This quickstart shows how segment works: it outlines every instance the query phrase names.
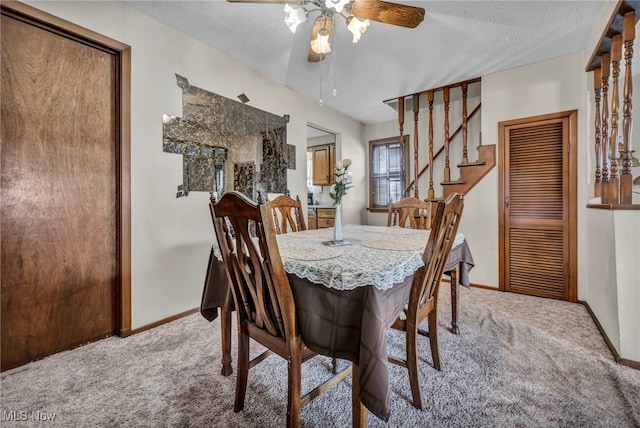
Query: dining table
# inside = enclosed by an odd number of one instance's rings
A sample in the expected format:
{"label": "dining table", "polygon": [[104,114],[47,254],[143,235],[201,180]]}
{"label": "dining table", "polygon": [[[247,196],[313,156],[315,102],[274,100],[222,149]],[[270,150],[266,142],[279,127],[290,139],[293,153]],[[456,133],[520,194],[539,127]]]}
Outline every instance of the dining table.
{"label": "dining table", "polygon": [[[413,276],[423,264],[422,255],[429,237],[429,231],[394,227],[362,225],[344,225],[342,242],[332,241],[333,228],[310,230],[277,235],[278,249],[293,292],[298,323],[302,340],[308,348],[320,354],[353,362],[353,387],[359,403],[353,402],[354,420],[366,426],[366,408],[385,422],[389,419],[391,393],[385,334],[408,302]],[[231,316],[233,301],[219,250],[215,243],[211,249],[200,308],[202,316],[211,321],[220,314],[222,335],[222,375],[231,375]],[[469,271],[474,265],[464,234],[458,232],[445,269],[451,274],[452,296],[459,283],[469,287]]]}

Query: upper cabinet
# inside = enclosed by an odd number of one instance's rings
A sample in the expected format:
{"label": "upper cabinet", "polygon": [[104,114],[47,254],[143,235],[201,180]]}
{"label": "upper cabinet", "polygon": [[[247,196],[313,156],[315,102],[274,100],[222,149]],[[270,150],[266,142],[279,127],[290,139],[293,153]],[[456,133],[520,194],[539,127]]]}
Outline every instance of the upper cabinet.
{"label": "upper cabinet", "polygon": [[332,174],[335,166],[335,144],[330,144],[328,145],[324,145],[311,147],[312,154],[313,174],[313,185],[323,186],[324,185],[332,185],[335,181],[335,176]]}

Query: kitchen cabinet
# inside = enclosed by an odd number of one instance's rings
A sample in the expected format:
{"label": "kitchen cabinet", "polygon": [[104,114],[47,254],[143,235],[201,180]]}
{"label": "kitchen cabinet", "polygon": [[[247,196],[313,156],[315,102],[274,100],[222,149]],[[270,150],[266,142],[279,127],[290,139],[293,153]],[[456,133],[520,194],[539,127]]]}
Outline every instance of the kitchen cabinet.
{"label": "kitchen cabinet", "polygon": [[335,216],[335,208],[331,207],[332,208],[325,207],[321,208],[316,206],[308,206],[308,229],[312,229],[327,228],[334,226]]}
{"label": "kitchen cabinet", "polygon": [[324,145],[311,147],[312,155],[313,179],[313,185],[317,185],[322,186],[327,185],[331,185],[335,183],[335,176],[332,174],[335,166],[335,144],[330,144],[328,145]]}

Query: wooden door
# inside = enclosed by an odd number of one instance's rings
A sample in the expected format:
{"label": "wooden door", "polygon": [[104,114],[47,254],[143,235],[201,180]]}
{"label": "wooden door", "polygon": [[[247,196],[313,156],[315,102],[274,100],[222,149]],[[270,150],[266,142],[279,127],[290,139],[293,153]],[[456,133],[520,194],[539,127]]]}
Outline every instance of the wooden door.
{"label": "wooden door", "polygon": [[576,258],[576,198],[577,162],[576,158],[577,112],[572,111],[499,123],[500,153],[499,175],[500,179],[500,276],[500,288],[504,290],[545,297],[576,301],[577,297]]}
{"label": "wooden door", "polygon": [[2,371],[62,350],[115,334],[118,330],[120,285],[122,246],[122,214],[122,197],[127,191],[120,188],[121,111],[119,58],[112,52],[47,25],[20,12],[24,9],[20,4],[2,9],[1,26],[1,166],[1,251]]}

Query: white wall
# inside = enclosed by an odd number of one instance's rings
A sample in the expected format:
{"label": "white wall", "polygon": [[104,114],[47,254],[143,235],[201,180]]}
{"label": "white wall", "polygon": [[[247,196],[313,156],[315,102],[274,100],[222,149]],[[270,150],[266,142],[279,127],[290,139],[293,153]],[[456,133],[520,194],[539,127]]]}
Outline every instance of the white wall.
{"label": "white wall", "polygon": [[[363,128],[362,124],[289,89],[284,85],[240,65],[229,57],[179,33],[117,2],[72,1],[68,2],[44,2],[28,1],[30,5],[131,46],[132,64],[131,171],[132,189],[132,328],[137,328],[199,306],[210,246],[215,239],[208,210],[208,193],[194,191],[187,197],[176,199],[176,186],[182,183],[182,157],[162,151],[162,113],[182,116],[182,91],[176,84],[176,73],[187,78],[191,84],[232,99],[243,92],[249,97],[251,106],[279,115],[290,114],[287,143],[296,145],[296,170],[288,170],[288,186],[292,194],[306,195],[306,124],[310,122],[338,133],[338,155],[353,158],[355,183],[361,189],[365,189]],[[352,192],[345,200],[343,211],[345,222],[360,222],[365,192]]]}
{"label": "white wall", "polygon": [[[584,73],[581,53],[570,55],[482,77],[481,88],[482,111],[481,116],[482,145],[498,144],[498,123],[502,121],[569,110],[584,109]],[[498,288],[498,178],[496,166],[465,198],[465,207],[461,222],[460,229],[465,235],[474,256],[475,266],[470,275],[472,283]],[[365,139],[370,140],[398,135],[398,122],[387,123],[366,126]],[[578,155],[580,164],[577,181],[585,181],[584,165],[585,149],[581,148]],[[584,114],[578,113],[578,141],[585,141]],[[387,215],[370,213],[367,220],[372,224],[384,224]],[[579,188],[579,204],[586,205],[586,185]],[[413,121],[405,118],[405,128],[412,132]],[[470,161],[478,157],[474,150],[469,150]],[[452,132],[458,122],[453,117],[450,121]],[[460,156],[452,154],[453,164],[457,163]],[[452,179],[457,179],[456,168],[452,168]],[[459,109],[452,107],[451,112],[455,114]],[[476,141],[475,136],[470,133],[470,140]],[[419,165],[424,165],[425,161],[421,157]],[[421,182],[420,189],[426,189],[425,185]],[[469,101],[470,108],[477,103]]]}

